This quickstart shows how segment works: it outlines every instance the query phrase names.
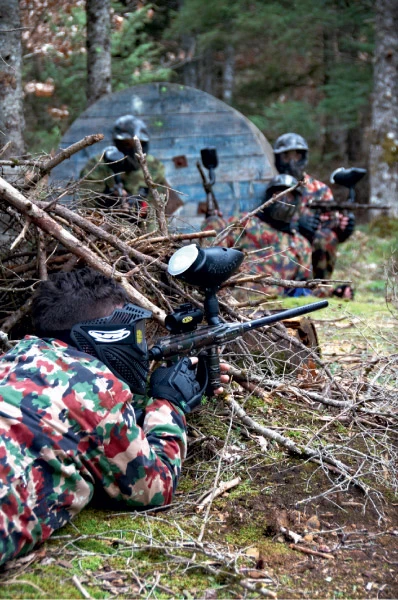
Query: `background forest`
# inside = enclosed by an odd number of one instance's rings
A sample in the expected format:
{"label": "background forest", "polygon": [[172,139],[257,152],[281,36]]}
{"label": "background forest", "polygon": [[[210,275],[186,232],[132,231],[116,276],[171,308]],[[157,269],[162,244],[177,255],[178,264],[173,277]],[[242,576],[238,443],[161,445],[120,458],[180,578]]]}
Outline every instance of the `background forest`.
{"label": "background forest", "polygon": [[[259,0],[183,0],[159,0],[154,3],[143,0],[112,1],[108,0],[19,0],[3,0],[2,24],[5,29],[13,27],[19,36],[22,30],[21,85],[25,123],[23,130],[24,149],[31,153],[56,150],[63,133],[87,106],[104,94],[137,84],[158,81],[180,82],[203,90],[227,102],[254,122],[271,143],[283,132],[293,129],[309,141],[311,168],[325,179],[336,166],[370,166],[371,176],[359,185],[360,201],[368,201],[370,180],[372,200],[392,200],[397,190],[397,124],[398,120],[397,81],[398,14],[396,3],[390,0],[303,0],[299,2]],[[18,10],[21,18],[21,31],[16,28]],[[0,35],[0,52],[7,38]],[[3,63],[3,82],[8,67]]]}

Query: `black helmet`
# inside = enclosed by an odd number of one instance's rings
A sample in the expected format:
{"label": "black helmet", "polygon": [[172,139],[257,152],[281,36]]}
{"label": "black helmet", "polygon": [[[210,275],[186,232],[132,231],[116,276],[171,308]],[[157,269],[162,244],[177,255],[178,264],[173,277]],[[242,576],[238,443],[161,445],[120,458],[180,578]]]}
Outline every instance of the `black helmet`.
{"label": "black helmet", "polygon": [[[294,133],[285,133],[277,138],[273,148],[275,156],[275,165],[279,173],[288,174],[299,179],[303,176],[304,169],[308,161],[308,155],[309,149],[306,140],[298,134]],[[298,160],[284,160],[281,154],[292,150],[295,150],[301,154],[301,158]]]}
{"label": "black helmet", "polygon": [[145,123],[140,119],[132,115],[125,115],[120,117],[115,121],[112,132],[114,145],[125,157],[125,159],[122,170],[127,172],[131,171],[135,171],[140,168],[140,164],[136,154],[136,148],[132,138],[137,137],[141,143],[143,153],[147,154],[149,147],[149,134]]}
{"label": "black helmet", "polygon": [[305,151],[309,151],[308,145],[306,141],[303,137],[298,134],[294,133],[285,133],[277,138],[273,148],[275,154],[286,152],[290,150]]}
{"label": "black helmet", "polygon": [[[301,191],[297,188],[292,192],[293,197],[288,200],[282,199],[271,204],[262,209],[257,215],[260,219],[268,223],[275,228],[281,231],[289,232],[291,220],[298,209],[301,201]],[[290,175],[284,174],[279,174],[269,182],[265,191],[264,201],[270,200],[273,196],[299,183],[295,178]]]}
{"label": "black helmet", "polygon": [[131,140],[136,136],[140,140],[144,153],[147,152],[149,144],[149,134],[146,125],[141,119],[131,115],[125,115],[118,118],[114,124],[113,129],[113,139],[116,146],[118,141]]}

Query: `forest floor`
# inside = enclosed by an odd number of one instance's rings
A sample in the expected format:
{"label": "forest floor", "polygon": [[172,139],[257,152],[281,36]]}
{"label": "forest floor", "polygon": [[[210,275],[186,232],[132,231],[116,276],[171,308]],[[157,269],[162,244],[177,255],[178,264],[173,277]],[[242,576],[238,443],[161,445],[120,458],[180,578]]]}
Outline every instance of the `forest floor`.
{"label": "forest floor", "polygon": [[[118,513],[90,507],[38,549],[25,557],[7,564],[0,574],[0,598],[262,598],[398,598],[398,500],[395,474],[384,465],[394,463],[397,432],[362,418],[361,444],[355,448],[382,456],[391,455],[392,461],[384,463],[376,458],[363,478],[372,488],[372,493],[343,481],[332,469],[291,454],[274,442],[268,440],[232,417],[221,400],[211,400],[189,419],[189,452],[173,505],[166,510],[141,513]],[[357,290],[354,301],[331,300],[328,308],[313,316],[322,349],[322,358],[336,377],[352,373],[352,381],[359,389],[370,370],[373,383],[382,381],[393,398],[393,379],[386,379],[386,372],[398,353],[398,307],[386,302],[386,268],[397,249],[398,228],[384,231],[379,225],[372,228],[362,227],[341,247],[335,279],[352,279]],[[289,398],[277,390],[259,397],[236,388],[234,395],[251,417],[298,443],[314,443],[321,438],[334,447],[341,445],[343,458],[350,439],[359,436],[354,414],[310,403],[303,397]],[[202,497],[222,483],[235,481],[235,485],[206,504]],[[304,303],[299,299],[282,300],[279,306],[288,307]],[[397,291],[390,281],[387,293],[396,300]]]}

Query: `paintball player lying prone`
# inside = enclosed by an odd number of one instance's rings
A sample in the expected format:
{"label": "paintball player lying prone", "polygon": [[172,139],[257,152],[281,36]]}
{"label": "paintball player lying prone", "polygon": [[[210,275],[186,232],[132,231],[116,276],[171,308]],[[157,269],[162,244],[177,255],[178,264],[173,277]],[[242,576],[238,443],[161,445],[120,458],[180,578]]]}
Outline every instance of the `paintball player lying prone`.
{"label": "paintball player lying prone", "polygon": [[[158,367],[150,377],[149,396],[145,397],[148,363],[138,331],[139,323],[151,313],[131,304],[124,289],[112,280],[86,267],[70,273],[59,273],[40,283],[32,303],[32,319],[37,336],[27,336],[0,358],[0,563],[27,553],[74,517],[94,498],[104,507],[139,509],[168,505],[172,501],[186,453],[186,425],[185,414],[200,404],[204,388],[195,369],[196,358],[185,358],[169,367]],[[107,322],[120,325],[118,334],[125,345],[112,344],[110,352],[87,352],[85,333],[87,326],[92,336],[103,336]],[[225,383],[230,378],[224,373],[220,380]],[[228,365],[221,365],[225,373]]]}

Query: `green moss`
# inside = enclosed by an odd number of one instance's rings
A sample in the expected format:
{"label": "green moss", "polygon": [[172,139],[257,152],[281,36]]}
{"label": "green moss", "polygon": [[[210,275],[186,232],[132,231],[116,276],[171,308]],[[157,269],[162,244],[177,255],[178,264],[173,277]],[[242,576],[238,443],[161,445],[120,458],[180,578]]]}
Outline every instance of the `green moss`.
{"label": "green moss", "polygon": [[225,538],[227,542],[235,545],[242,546],[240,545],[247,546],[252,545],[258,542],[261,538],[266,525],[265,522],[263,528],[259,527],[258,524],[247,525],[236,530],[230,532],[226,534]]}
{"label": "green moss", "polygon": [[95,571],[101,568],[103,564],[104,560],[104,558],[95,556],[88,556],[90,557],[85,557],[81,558],[79,562],[82,569],[87,570]]}
{"label": "green moss", "polygon": [[256,489],[251,480],[247,479],[247,480],[243,481],[237,486],[228,492],[228,501],[235,500],[233,499],[245,497],[244,498],[259,496],[259,490]]}
{"label": "green moss", "polygon": [[[34,566],[34,570],[17,576],[8,581],[1,581],[0,590],[0,598],[18,599],[21,598],[56,598],[81,599],[81,593],[72,582],[73,575],[81,575],[80,569],[69,570],[53,564],[45,566],[39,564]],[[99,588],[90,588],[91,595],[95,598],[101,598],[105,597]]]}
{"label": "green moss", "polygon": [[390,134],[386,134],[381,144],[383,151],[382,157],[384,162],[388,164],[389,167],[392,167],[398,160],[398,147],[395,138],[395,136]]}
{"label": "green moss", "polygon": [[245,408],[246,412],[250,412],[255,410],[257,409],[261,409],[259,410],[265,409],[266,412],[267,410],[267,405],[263,399],[258,397],[254,395],[250,395],[250,397],[246,400],[245,404]]}
{"label": "green moss", "polygon": [[[387,218],[384,216],[380,216],[375,219],[368,225],[367,230],[369,234],[378,238],[376,241],[377,245],[380,241],[380,237],[382,239],[388,237],[397,239],[396,238],[398,235],[398,218]],[[374,242],[374,240],[371,241]]]}

